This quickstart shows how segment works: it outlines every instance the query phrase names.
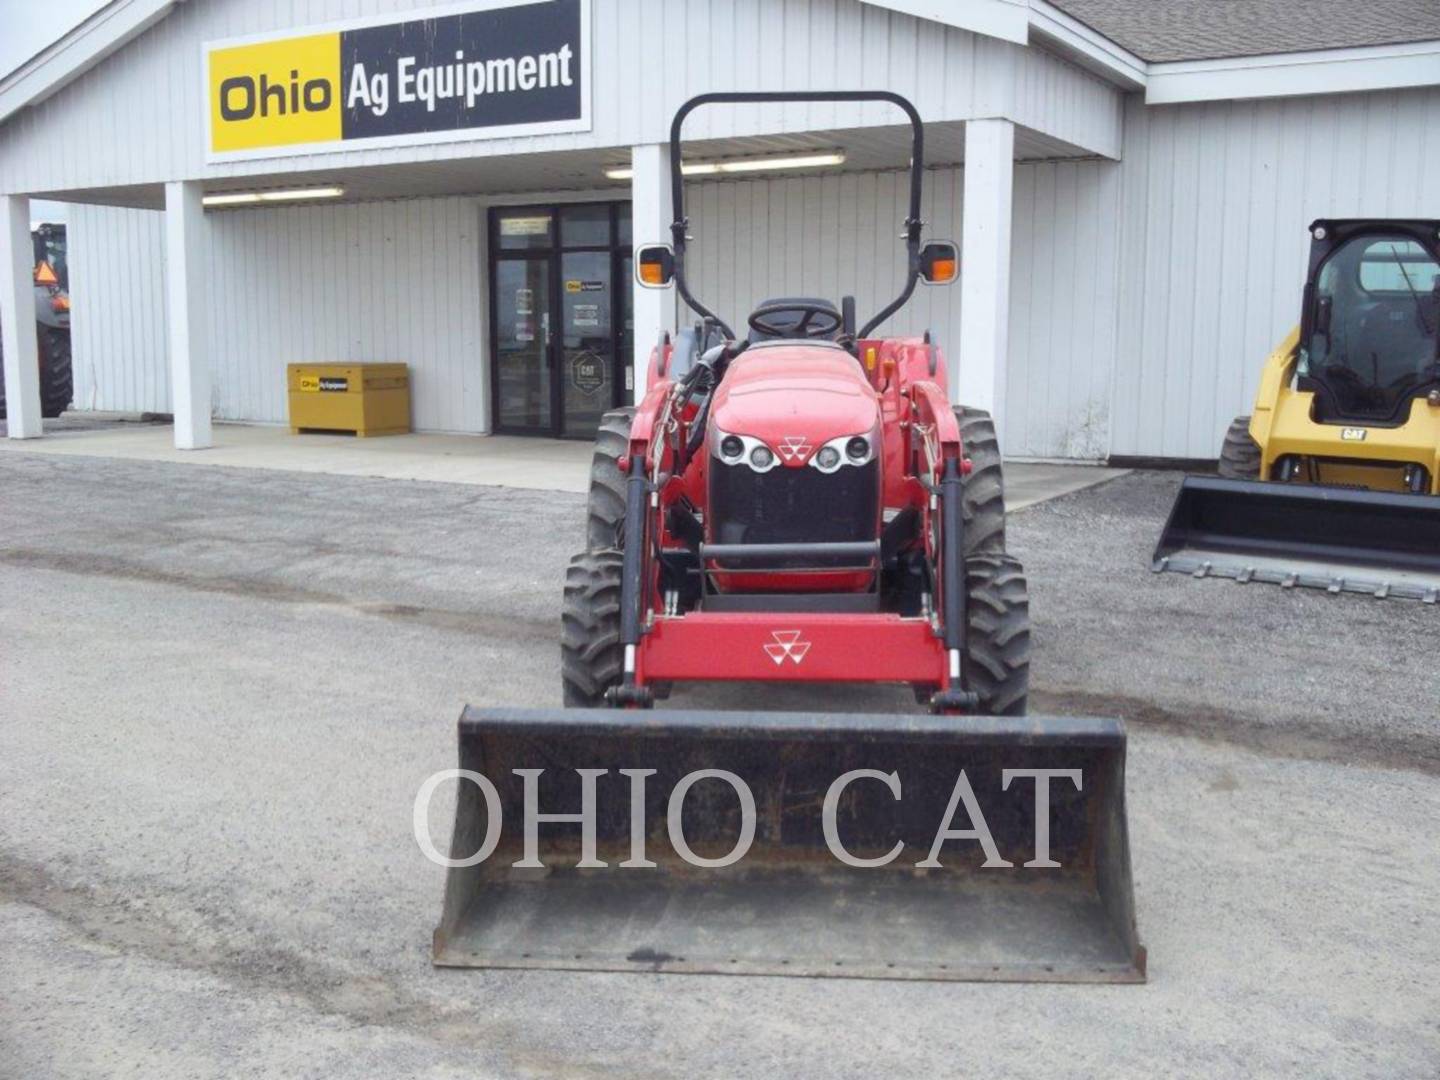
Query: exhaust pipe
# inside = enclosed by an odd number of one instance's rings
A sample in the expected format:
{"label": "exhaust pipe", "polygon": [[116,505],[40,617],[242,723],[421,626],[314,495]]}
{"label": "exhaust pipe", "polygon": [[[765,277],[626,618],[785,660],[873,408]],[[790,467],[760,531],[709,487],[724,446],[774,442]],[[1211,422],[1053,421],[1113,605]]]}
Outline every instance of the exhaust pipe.
{"label": "exhaust pipe", "polygon": [[460,780],[451,860],[444,904],[432,955],[439,966],[858,977],[899,979],[1143,983],[1146,958],[1136,930],[1124,796],[1125,731],[1118,719],[467,708],[459,722]]}

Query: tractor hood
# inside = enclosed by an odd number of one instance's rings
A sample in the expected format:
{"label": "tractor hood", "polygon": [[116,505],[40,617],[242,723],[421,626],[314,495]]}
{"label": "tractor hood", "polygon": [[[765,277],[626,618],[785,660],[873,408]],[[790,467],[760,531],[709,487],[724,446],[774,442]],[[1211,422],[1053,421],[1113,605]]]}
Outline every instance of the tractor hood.
{"label": "tractor hood", "polygon": [[721,432],[760,439],[778,453],[783,463],[795,468],[806,464],[816,449],[834,438],[872,433],[880,421],[880,401],[855,358],[841,348],[822,344],[778,343],[753,347],[732,362],[711,405],[711,424]]}

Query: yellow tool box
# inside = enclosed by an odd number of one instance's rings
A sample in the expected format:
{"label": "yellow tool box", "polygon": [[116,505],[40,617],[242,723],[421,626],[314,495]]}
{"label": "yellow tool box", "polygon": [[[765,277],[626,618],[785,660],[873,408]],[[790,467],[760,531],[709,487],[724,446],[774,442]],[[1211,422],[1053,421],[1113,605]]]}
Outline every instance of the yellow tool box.
{"label": "yellow tool box", "polygon": [[292,433],[307,431],[349,431],[360,437],[406,433],[411,430],[408,367],[402,363],[356,363],[352,364],[290,364],[287,368],[289,421]]}

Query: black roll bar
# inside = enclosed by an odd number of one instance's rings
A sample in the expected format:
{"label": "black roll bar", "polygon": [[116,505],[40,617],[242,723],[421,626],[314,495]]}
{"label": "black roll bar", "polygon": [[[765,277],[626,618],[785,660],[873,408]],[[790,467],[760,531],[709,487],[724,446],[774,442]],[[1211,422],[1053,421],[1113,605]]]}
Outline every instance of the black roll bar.
{"label": "black roll bar", "polygon": [[912,131],[908,214],[903,226],[908,266],[905,284],[900,294],[859,329],[857,337],[864,337],[908,301],[920,275],[920,239],[923,223],[920,217],[923,164],[923,125],[917,109],[908,99],[892,91],[870,91],[805,91],[717,92],[698,95],[685,102],[676,112],[670,129],[670,158],[672,201],[675,216],[671,227],[674,256],[674,276],[680,296],[690,308],[703,318],[713,318],[731,340],[736,335],[723,320],[692,295],[685,277],[685,257],[688,223],[684,208],[684,181],[682,169],[681,132],[684,119],[699,106],[710,104],[813,102],[883,102],[895,105],[907,114]]}

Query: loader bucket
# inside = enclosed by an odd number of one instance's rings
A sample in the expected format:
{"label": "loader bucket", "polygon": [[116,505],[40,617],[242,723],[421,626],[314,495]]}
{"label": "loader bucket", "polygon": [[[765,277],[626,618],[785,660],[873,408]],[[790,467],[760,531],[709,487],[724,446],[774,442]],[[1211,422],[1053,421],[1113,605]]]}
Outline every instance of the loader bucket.
{"label": "loader bucket", "polygon": [[[432,958],[440,966],[1046,982],[1144,982],[1146,957],[1136,932],[1124,797],[1125,730],[1119,720],[892,715],[466,708],[459,725],[459,764],[493,784],[496,845],[481,863],[450,868]],[[534,854],[544,867],[513,866],[524,859],[525,782],[516,770],[544,769],[535,781],[537,814],[575,814],[582,809],[582,768],[594,777],[594,860],[606,865],[580,869],[584,825],[537,820]],[[467,860],[486,842],[492,811],[482,784],[460,780],[451,858]],[[1037,781],[1001,773],[1013,769],[1078,769],[1079,791],[1070,779],[1049,780],[1049,861],[1057,866],[1025,866],[1037,859]],[[745,829],[741,787],[754,797],[753,842],[739,859],[726,866],[696,866],[683,852],[718,861],[737,848]],[[995,850],[972,838],[945,838],[932,866],[924,866],[940,828],[978,831],[982,818]],[[851,779],[827,802],[833,783],[855,769],[894,775],[895,785],[872,774]],[[649,770],[639,797],[621,769]],[[736,782],[715,778],[682,780],[700,770],[726,770]],[[866,868],[842,862],[836,849],[853,858],[890,861]],[[962,773],[974,797],[973,815],[958,790]]]}
{"label": "loader bucket", "polygon": [[1350,592],[1435,603],[1440,596],[1440,499],[1429,495],[1382,492],[1326,486],[1186,477],[1153,556],[1152,569],[1295,587],[1323,588],[1333,593]]}

